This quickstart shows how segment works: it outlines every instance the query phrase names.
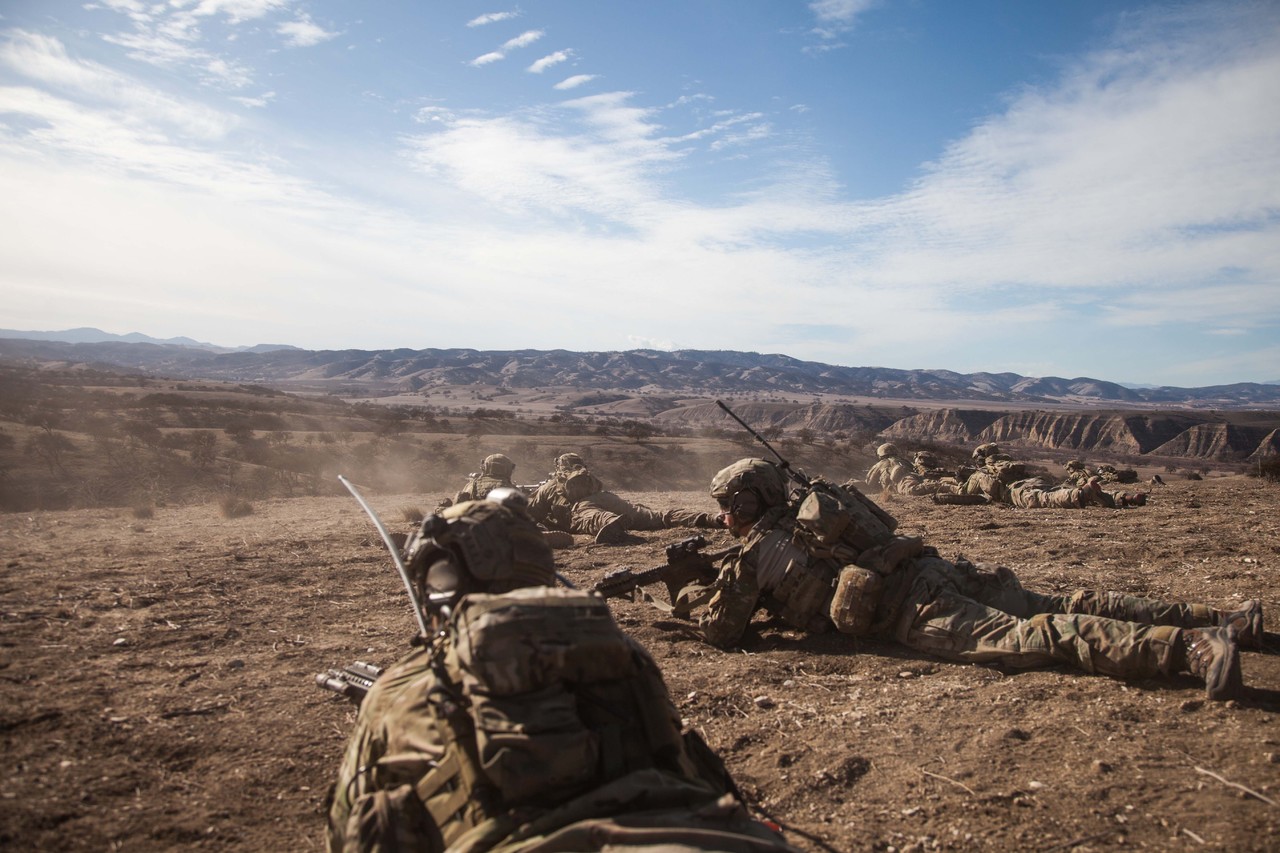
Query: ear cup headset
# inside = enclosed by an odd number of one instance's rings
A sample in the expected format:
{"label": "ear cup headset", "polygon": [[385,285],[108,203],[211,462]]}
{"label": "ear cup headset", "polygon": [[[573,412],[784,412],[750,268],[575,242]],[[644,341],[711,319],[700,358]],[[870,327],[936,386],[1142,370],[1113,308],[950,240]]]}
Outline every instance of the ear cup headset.
{"label": "ear cup headset", "polygon": [[735,494],[730,500],[726,511],[732,513],[737,520],[744,522],[755,522],[761,515],[761,500],[755,491],[748,489],[743,489]]}

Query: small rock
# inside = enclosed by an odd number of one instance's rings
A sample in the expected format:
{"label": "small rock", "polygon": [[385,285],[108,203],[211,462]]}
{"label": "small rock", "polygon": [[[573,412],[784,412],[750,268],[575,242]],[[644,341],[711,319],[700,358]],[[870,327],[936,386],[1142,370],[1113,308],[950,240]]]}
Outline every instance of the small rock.
{"label": "small rock", "polygon": [[762,709],[767,709],[775,706],[775,702],[770,697],[761,695],[754,698],[753,701],[756,706]]}
{"label": "small rock", "polygon": [[126,638],[121,637],[114,640],[113,645],[117,647],[124,646],[128,644],[128,642]]}
{"label": "small rock", "polygon": [[898,677],[900,678],[907,679],[915,677],[917,674],[909,670],[906,670],[899,672]]}
{"label": "small rock", "polygon": [[1028,787],[1033,790],[1039,790],[1043,789],[1047,787],[1045,783],[1038,781],[1033,780],[1029,783]]}
{"label": "small rock", "polygon": [[693,691],[688,693],[686,697],[687,701],[695,701],[699,695],[697,691]]}
{"label": "small rock", "polygon": [[1112,765],[1099,759],[1094,759],[1091,766],[1094,772],[1100,774],[1110,773],[1113,769]]}
{"label": "small rock", "polygon": [[245,667],[245,662],[240,659],[233,659],[226,664],[229,669],[241,669]]}

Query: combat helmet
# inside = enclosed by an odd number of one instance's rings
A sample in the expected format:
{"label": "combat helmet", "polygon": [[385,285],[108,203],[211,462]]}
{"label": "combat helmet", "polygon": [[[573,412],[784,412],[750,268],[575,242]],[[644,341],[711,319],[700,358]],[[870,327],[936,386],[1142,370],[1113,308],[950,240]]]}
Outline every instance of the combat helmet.
{"label": "combat helmet", "polygon": [[913,459],[914,463],[920,466],[931,468],[936,468],[940,467],[940,460],[935,454],[930,451],[921,450],[915,453]]}
{"label": "combat helmet", "polygon": [[405,545],[405,563],[421,602],[431,616],[450,607],[462,596],[473,592],[502,593],[523,587],[553,585],[555,581],[554,558],[537,525],[527,513],[527,501],[516,489],[497,489],[488,499],[462,502],[426,517]]}
{"label": "combat helmet", "polygon": [[515,468],[514,462],[504,454],[498,453],[486,457],[482,463],[481,470],[483,474],[503,480],[509,479]]}
{"label": "combat helmet", "polygon": [[989,442],[979,445],[972,453],[972,459],[979,460],[991,456],[998,455],[1000,451],[999,445],[993,442]]}
{"label": "combat helmet", "polygon": [[566,472],[587,467],[583,459],[578,453],[568,453],[560,455],[555,461],[556,469],[559,472]]}
{"label": "combat helmet", "polygon": [[785,474],[773,463],[761,458],[746,458],[738,461],[718,472],[711,482],[710,493],[724,511],[733,513],[744,520],[758,518],[767,509],[785,504],[787,495]]}
{"label": "combat helmet", "polygon": [[877,457],[883,459],[883,458],[896,457],[900,455],[899,449],[893,443],[883,443],[876,449]]}

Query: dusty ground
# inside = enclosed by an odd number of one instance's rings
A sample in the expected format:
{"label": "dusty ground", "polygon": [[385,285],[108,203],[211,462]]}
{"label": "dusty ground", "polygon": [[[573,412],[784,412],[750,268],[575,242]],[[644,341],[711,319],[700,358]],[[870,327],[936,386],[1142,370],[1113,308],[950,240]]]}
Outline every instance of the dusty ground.
{"label": "dusty ground", "polygon": [[[398,578],[372,528],[349,497],[259,502],[251,516],[226,520],[214,504],[162,509],[148,520],[117,510],[0,515],[4,568],[0,580],[0,733],[6,758],[0,778],[0,847],[18,850],[306,850],[322,848],[322,802],[353,720],[351,705],[313,686],[314,673],[358,658],[388,664],[403,652],[412,623]],[[1058,670],[1013,673],[935,661],[880,642],[801,636],[761,621],[743,651],[725,653],[700,644],[687,628],[641,603],[617,602],[618,621],[654,652],[683,714],[724,756],[753,805],[788,827],[790,840],[805,850],[1067,849],[1276,850],[1280,842],[1280,640],[1242,657],[1251,697],[1240,703],[1206,703],[1193,679],[1125,683]],[[1232,476],[1198,482],[1172,481],[1143,509],[1066,511],[936,506],[915,497],[887,502],[905,532],[922,534],[945,555],[1008,564],[1033,588],[1063,589],[1086,585],[1229,605],[1257,596],[1280,618],[1280,487]],[[618,565],[650,566],[682,531],[664,531],[627,547],[578,546],[559,553],[566,575],[584,585]],[[430,507],[435,496],[369,496],[395,530],[406,506]],[[702,492],[628,495],[649,504],[708,507]]]}

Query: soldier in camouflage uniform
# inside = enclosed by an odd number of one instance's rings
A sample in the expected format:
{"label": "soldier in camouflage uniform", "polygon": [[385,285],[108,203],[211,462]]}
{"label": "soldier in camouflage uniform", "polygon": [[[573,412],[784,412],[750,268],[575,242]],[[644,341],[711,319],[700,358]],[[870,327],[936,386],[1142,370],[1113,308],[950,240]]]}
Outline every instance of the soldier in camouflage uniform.
{"label": "soldier in camouflage uniform", "polygon": [[719,528],[718,520],[709,514],[676,509],[660,512],[640,504],[634,504],[603,488],[601,481],[591,474],[579,454],[569,453],[556,458],[556,468],[530,498],[530,512],[535,519],[549,529],[593,536],[598,543],[613,544],[624,541],[628,530],[656,530],[679,527]]}
{"label": "soldier in camouflage uniform", "polygon": [[915,537],[893,536],[896,522],[857,490],[828,488],[840,495],[837,506],[815,488],[801,500],[788,498],[785,474],[774,464],[762,459],[743,459],[718,473],[710,486],[729,530],[743,542],[740,554],[726,558],[700,625],[707,641],[722,648],[737,645],[757,609],[765,606],[801,630],[824,631],[835,625],[847,634],[879,636],[946,659],[1021,668],[1065,664],[1087,672],[1132,679],[1188,672],[1204,678],[1208,699],[1229,699],[1243,692],[1237,644],[1260,648],[1263,634],[1261,602],[1254,600],[1233,613],[1202,605],[1151,600],[1118,593],[1083,590],[1068,594],[1043,594],[1024,589],[1011,570],[945,560]]}
{"label": "soldier in camouflage uniform", "polygon": [[723,764],[695,732],[682,732],[679,717],[652,657],[615,625],[603,600],[589,593],[554,588],[554,562],[519,493],[502,489],[487,500],[453,506],[428,519],[406,547],[408,571],[434,636],[381,675],[364,698],[330,798],[326,836],[329,853],[562,850],[795,852],[775,830],[752,818],[733,793],[736,789]]}
{"label": "soldier in camouflage uniform", "polygon": [[908,495],[928,495],[949,489],[948,485],[939,480],[925,478],[903,459],[897,446],[891,443],[883,443],[877,449],[877,462],[872,465],[865,476],[864,481],[870,489]]}
{"label": "soldier in camouflage uniform", "polygon": [[[1042,508],[1079,509],[1091,506],[1121,508],[1145,505],[1145,495],[1112,494],[1103,490],[1096,478],[1087,478],[1079,482],[1073,481],[1059,485],[1043,475],[1028,476],[1031,472],[1025,464],[1015,461],[994,443],[986,443],[973,450],[973,459],[978,466],[969,476],[958,490],[958,494],[968,499],[981,498],[990,503],[1001,503],[1020,508]],[[939,502],[949,502],[948,498],[940,496]]]}
{"label": "soldier in camouflage uniform", "polygon": [[514,488],[511,478],[515,468],[514,462],[503,454],[492,454],[483,460],[480,473],[470,475],[468,482],[456,495],[452,502],[456,504],[471,500],[479,500],[484,498],[493,490],[499,488]]}
{"label": "soldier in camouflage uniform", "polygon": [[1148,494],[1141,492],[1108,492],[1101,489],[1101,481],[1118,482],[1114,479],[1108,480],[1100,475],[1105,467],[1115,472],[1114,466],[1099,466],[1099,475],[1091,474],[1085,464],[1079,460],[1070,460],[1065,464],[1066,472],[1062,485],[1064,487],[1089,487],[1098,486],[1098,504],[1107,508],[1121,509],[1146,505]]}
{"label": "soldier in camouflage uniform", "polygon": [[1065,464],[1066,474],[1061,485],[1068,486],[1078,487],[1086,485],[1091,480],[1093,475],[1089,472],[1087,466],[1081,460],[1070,460]]}

